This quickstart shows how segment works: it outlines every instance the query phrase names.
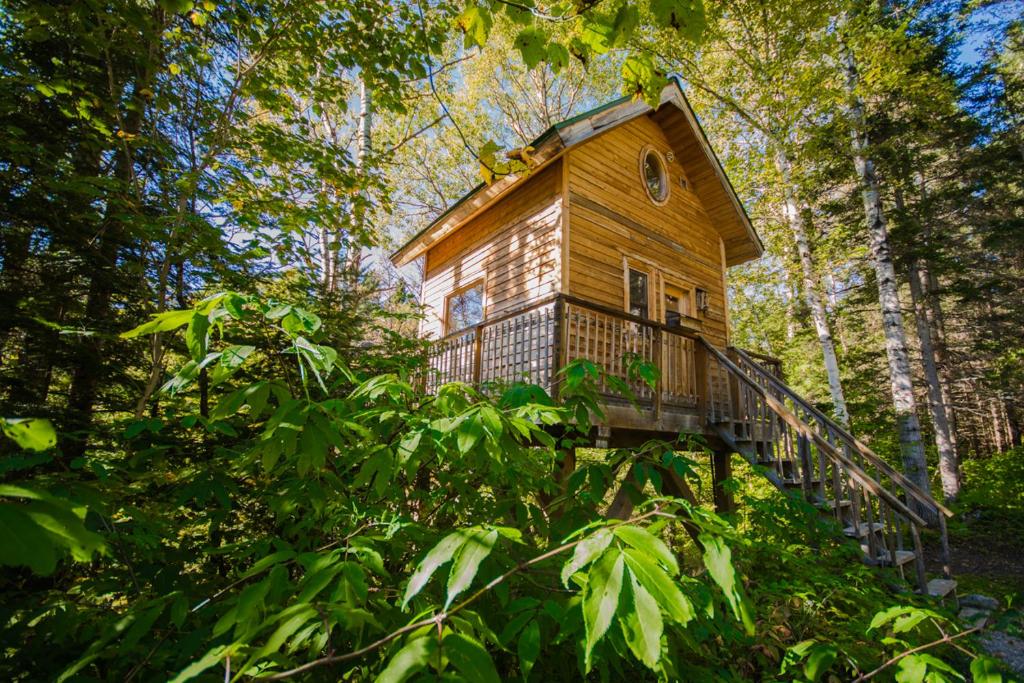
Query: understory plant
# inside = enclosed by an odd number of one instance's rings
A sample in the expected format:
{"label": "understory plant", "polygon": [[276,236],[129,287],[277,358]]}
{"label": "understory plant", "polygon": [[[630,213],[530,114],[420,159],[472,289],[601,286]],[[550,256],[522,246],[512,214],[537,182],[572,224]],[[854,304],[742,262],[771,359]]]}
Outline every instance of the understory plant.
{"label": "understory plant", "polygon": [[[453,383],[426,394],[421,365],[362,377],[340,364],[316,314],[284,303],[227,293],[210,296],[192,309],[163,313],[125,336],[183,333],[182,361],[164,384],[160,409],[123,425],[123,447],[68,463],[35,461],[27,450],[0,492],[4,525],[0,671],[10,680],[474,680],[844,680],[883,665],[894,649],[914,647],[911,611],[871,619],[877,609],[915,600],[886,590],[852,552],[822,532],[805,504],[739,489],[752,517],[728,519],[663,491],[667,476],[698,483],[700,465],[683,445],[659,442],[604,453],[577,465],[573,456],[601,415],[597,387],[615,381],[584,360],[563,369],[554,399],[535,385],[477,388]],[[929,680],[953,680],[971,659],[945,661],[931,652],[904,656],[884,673],[926,672]],[[44,424],[6,422],[3,427],[28,450],[52,447]],[[632,507],[623,519],[608,518],[609,501],[625,482],[632,491]],[[953,628],[946,615],[929,612],[913,623]],[[631,380],[655,381],[646,368],[635,368]]]}

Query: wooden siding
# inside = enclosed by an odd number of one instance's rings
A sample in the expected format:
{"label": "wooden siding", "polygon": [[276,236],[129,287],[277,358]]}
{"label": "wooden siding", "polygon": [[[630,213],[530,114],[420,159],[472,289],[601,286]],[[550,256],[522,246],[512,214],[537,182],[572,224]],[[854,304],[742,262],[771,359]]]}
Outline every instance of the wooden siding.
{"label": "wooden siding", "polygon": [[[566,293],[601,304],[622,309],[624,300],[623,256],[654,266],[672,278],[709,293],[709,310],[703,315],[703,334],[715,345],[725,345],[727,341],[727,321],[725,300],[723,251],[720,237],[697,195],[679,184],[685,172],[663,129],[647,115],[604,133],[567,153],[569,203],[568,246],[569,262]],[[649,198],[640,177],[640,153],[647,145],[665,154],[673,152],[677,158],[668,164],[670,195],[665,205],[657,206]]]}
{"label": "wooden siding", "polygon": [[485,318],[492,318],[535,302],[558,291],[561,282],[560,235],[562,164],[560,160],[539,171],[516,190],[468,222],[428,251],[422,293],[422,303],[429,308],[427,317],[421,325],[421,336],[442,337],[445,333],[443,321],[446,297],[459,288],[481,279],[485,282]]}

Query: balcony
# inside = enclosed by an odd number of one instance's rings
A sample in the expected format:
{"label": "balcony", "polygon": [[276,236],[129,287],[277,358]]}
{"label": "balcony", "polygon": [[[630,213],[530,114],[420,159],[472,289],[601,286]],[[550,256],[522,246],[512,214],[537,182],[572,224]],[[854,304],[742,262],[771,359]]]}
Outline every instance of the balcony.
{"label": "balcony", "polygon": [[[727,371],[708,354],[707,342],[691,329],[672,327],[567,295],[558,295],[521,310],[491,319],[436,341],[430,350],[427,390],[432,391],[444,383],[456,381],[477,385],[524,383],[536,384],[552,395],[557,394],[558,371],[574,359],[587,359],[602,367],[606,375],[628,385],[634,397],[625,396],[605,381],[599,387],[605,407],[606,427],[654,432],[705,432],[707,424],[733,423],[743,437],[755,438],[767,416],[750,415]],[[659,372],[653,387],[635,377],[628,368],[637,361],[653,365]],[[778,377],[781,373],[780,361],[759,355],[758,360]]]}

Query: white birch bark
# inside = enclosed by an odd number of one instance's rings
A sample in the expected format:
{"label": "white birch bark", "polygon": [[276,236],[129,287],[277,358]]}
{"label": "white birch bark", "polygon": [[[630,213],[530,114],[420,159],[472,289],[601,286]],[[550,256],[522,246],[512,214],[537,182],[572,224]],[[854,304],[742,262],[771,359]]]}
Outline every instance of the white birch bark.
{"label": "white birch bark", "polygon": [[842,387],[839,367],[825,307],[820,292],[820,283],[816,275],[809,240],[804,222],[801,215],[792,184],[791,163],[784,153],[780,152],[776,155],[776,163],[782,177],[784,192],[784,213],[796,243],[803,285],[805,301],[810,311],[821,348],[835,416],[842,426],[849,427],[849,416]]}
{"label": "white birch bark", "polygon": [[939,470],[945,501],[952,501],[958,496],[960,487],[959,464],[951,431],[937,367],[931,331],[925,310],[921,277],[916,258],[911,262],[909,277],[921,354],[922,365],[928,391],[929,407],[935,433],[936,445],[939,457]]}
{"label": "white birch bark", "polygon": [[[361,75],[359,81],[360,108],[358,121],[356,167],[357,174],[361,175],[365,173],[368,159],[372,152],[372,91],[365,78]],[[362,248],[351,239],[348,250],[346,267],[351,278],[358,278],[362,261]],[[353,212],[353,225],[358,227],[362,232],[362,222],[363,209]]]}
{"label": "white birch bark", "polygon": [[870,253],[876,276],[889,369],[891,390],[896,418],[904,470],[907,477],[927,493],[930,489],[928,473],[912,380],[911,367],[896,276],[888,237],[886,220],[873,161],[868,155],[868,140],[863,103],[857,92],[859,78],[854,57],[846,45],[842,43],[842,59],[846,77],[845,83],[850,102],[851,146],[853,161],[861,183],[864,208],[870,244]]}

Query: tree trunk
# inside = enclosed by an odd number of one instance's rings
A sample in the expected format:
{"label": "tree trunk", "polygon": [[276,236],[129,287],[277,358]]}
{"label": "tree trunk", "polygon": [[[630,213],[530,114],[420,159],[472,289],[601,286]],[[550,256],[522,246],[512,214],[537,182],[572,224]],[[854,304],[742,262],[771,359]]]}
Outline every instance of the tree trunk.
{"label": "tree trunk", "polygon": [[[358,143],[356,161],[357,174],[365,179],[367,171],[368,159],[372,152],[372,90],[364,76],[360,75],[359,83],[360,89],[360,111],[358,125]],[[364,226],[365,207],[357,205],[353,211],[352,224],[358,234],[351,236],[349,241],[346,268],[353,281],[357,280],[361,269],[362,257],[362,249],[359,243],[362,237]],[[364,190],[364,200],[366,195]]]}
{"label": "tree trunk", "polygon": [[[126,142],[122,142],[113,150],[115,161],[113,176],[118,183],[106,198],[107,205],[104,216],[86,302],[84,319],[91,325],[105,332],[113,314],[112,305],[119,271],[118,256],[129,236],[131,219],[126,219],[137,207],[139,197],[132,195],[136,184],[135,169],[136,158]],[[61,446],[63,453],[70,459],[84,455],[88,442],[86,432],[91,425],[99,384],[105,373],[103,336],[95,335],[84,340],[75,355],[68,400],[70,431],[75,432]],[[124,108],[123,129],[126,140],[139,134],[149,105],[143,94],[151,88],[156,74],[161,68],[160,44],[164,22],[164,11],[158,6],[151,10],[145,61],[137,65],[138,70],[115,90],[113,77],[111,83],[112,106],[121,107],[118,99],[125,91],[132,94],[131,105]]]}
{"label": "tree trunk", "polygon": [[846,88],[850,99],[851,145],[853,161],[861,183],[864,208],[870,244],[870,252],[876,276],[889,369],[892,398],[896,417],[904,469],[907,476],[924,491],[930,491],[926,459],[913,389],[911,368],[895,271],[892,259],[885,216],[873,161],[868,155],[868,138],[863,104],[857,92],[859,78],[854,58],[848,47],[842,44],[842,58],[846,73]]}
{"label": "tree trunk", "polygon": [[[919,265],[924,298],[924,313],[929,327],[939,379],[943,402],[946,407],[953,448],[959,460],[959,448],[958,423],[953,395],[953,383],[946,339],[945,321],[940,299],[938,281],[927,259],[922,259]],[[926,239],[929,232],[926,227]]]}
{"label": "tree trunk", "polygon": [[960,488],[960,479],[959,466],[938,373],[931,333],[925,311],[921,276],[915,257],[910,264],[909,278],[921,353],[921,360],[928,392],[929,407],[935,432],[936,445],[939,457],[939,469],[945,501],[952,501],[958,496]]}
{"label": "tree trunk", "polygon": [[781,172],[784,189],[784,213],[791,229],[796,244],[802,277],[805,300],[811,315],[822,351],[835,416],[841,425],[849,428],[849,416],[842,387],[839,367],[824,304],[820,292],[820,284],[816,275],[809,240],[804,221],[799,210],[792,184],[790,160],[781,152],[776,155],[777,168]]}

